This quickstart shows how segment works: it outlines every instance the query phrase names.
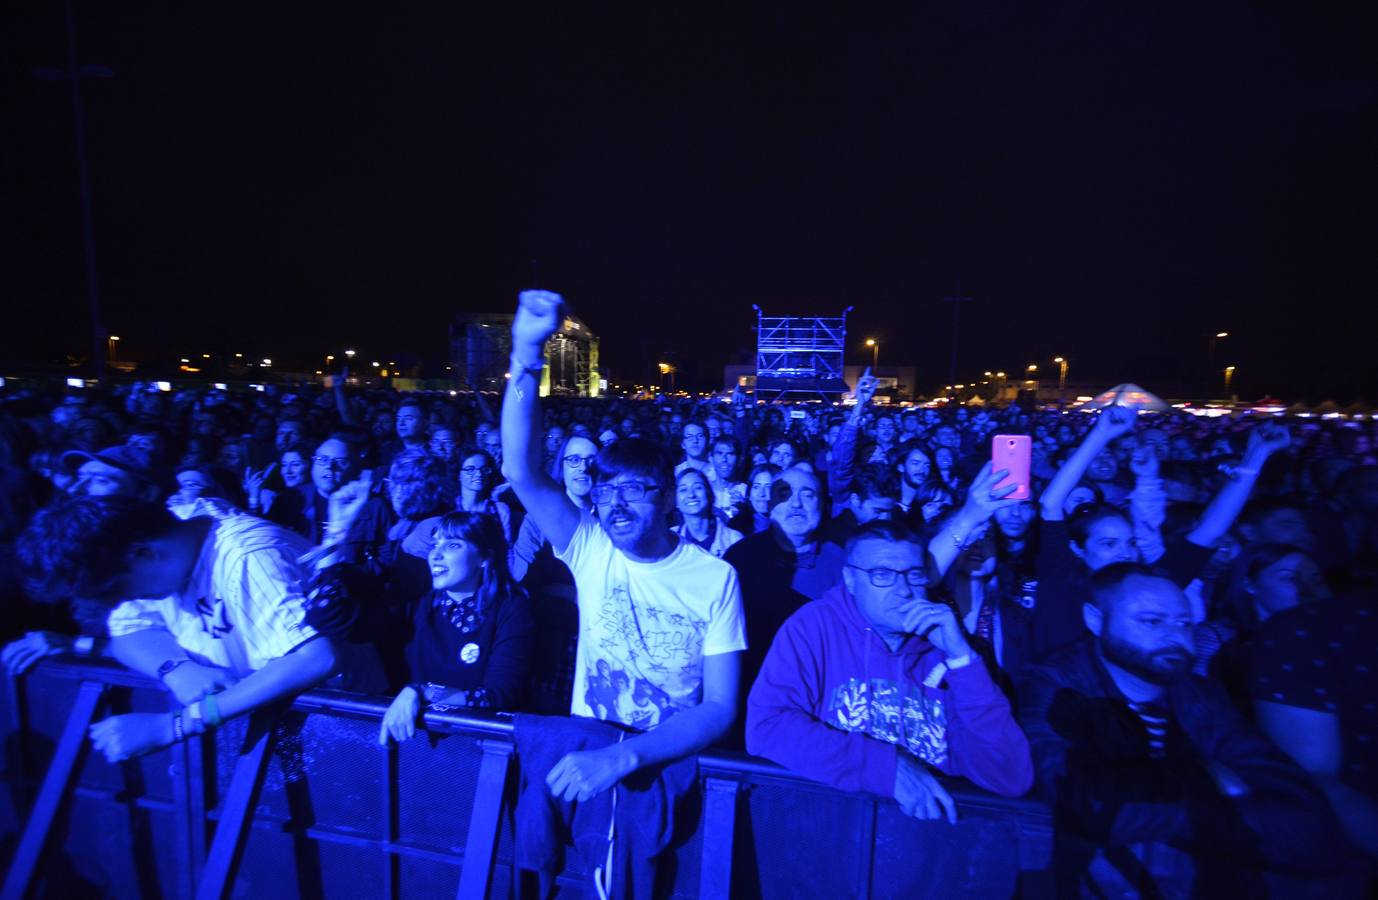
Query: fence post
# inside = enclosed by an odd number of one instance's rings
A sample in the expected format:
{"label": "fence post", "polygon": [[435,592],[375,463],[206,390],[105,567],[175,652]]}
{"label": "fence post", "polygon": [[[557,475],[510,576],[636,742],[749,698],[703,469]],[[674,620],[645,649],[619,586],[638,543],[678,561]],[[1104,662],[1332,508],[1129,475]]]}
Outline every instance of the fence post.
{"label": "fence post", "polygon": [[88,748],[87,732],[107,686],[99,682],[82,681],[52,761],[46,774],[5,880],[0,897],[17,900],[25,895],[50,832],[53,821],[72,784],[72,780]]}
{"label": "fence post", "polygon": [[490,883],[498,839],[499,820],[511,757],[514,749],[512,743],[490,740],[479,740],[483,753],[465,844],[458,896],[461,900],[486,897]]}
{"label": "fence post", "polygon": [[740,783],[735,780],[710,777],[705,778],[704,795],[703,832],[700,875],[700,897],[706,900],[727,900],[731,895],[732,866],[734,850],[735,816]]}
{"label": "fence post", "polygon": [[[259,793],[265,777],[274,735],[273,720],[265,715],[255,714],[250,722],[248,734],[245,739],[248,749],[239,756],[222,807],[209,855],[196,892],[197,900],[219,900],[228,894],[247,839]],[[260,732],[257,737],[253,737],[256,730]]]}

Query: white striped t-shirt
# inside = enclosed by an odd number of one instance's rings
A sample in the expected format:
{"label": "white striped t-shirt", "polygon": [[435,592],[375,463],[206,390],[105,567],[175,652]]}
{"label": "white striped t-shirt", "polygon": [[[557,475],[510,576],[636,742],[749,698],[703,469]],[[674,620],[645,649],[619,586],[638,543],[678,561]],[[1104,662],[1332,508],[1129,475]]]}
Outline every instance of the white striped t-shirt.
{"label": "white striped t-shirt", "polygon": [[198,661],[230,669],[241,677],[284,655],[318,633],[305,622],[305,591],[311,573],[296,560],[311,548],[303,538],[276,525],[229,508],[207,504],[196,510],[213,520],[186,587],[180,593],[159,599],[140,599],[123,602],[112,611],[107,622],[112,638],[148,629],[168,630],[182,648]]}

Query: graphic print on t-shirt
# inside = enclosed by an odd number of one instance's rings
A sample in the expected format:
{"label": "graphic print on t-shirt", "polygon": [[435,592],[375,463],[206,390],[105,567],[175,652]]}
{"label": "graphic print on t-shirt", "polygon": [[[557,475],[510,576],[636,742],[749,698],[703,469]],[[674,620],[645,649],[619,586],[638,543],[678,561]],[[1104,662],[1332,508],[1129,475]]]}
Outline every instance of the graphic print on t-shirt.
{"label": "graphic print on t-shirt", "polygon": [[641,607],[634,602],[625,584],[614,582],[587,625],[585,638],[591,651],[586,654],[585,689],[584,700],[594,716],[644,730],[656,726],[678,710],[698,704],[701,691],[703,646],[708,622],[685,613],[665,610],[653,605]]}
{"label": "graphic print on t-shirt", "polygon": [[942,700],[926,696],[917,686],[877,678],[867,680],[851,678],[835,687],[825,707],[832,715],[830,724],[844,731],[864,733],[883,741],[904,747],[920,759],[934,766],[945,764],[948,752],[946,733],[946,712]]}

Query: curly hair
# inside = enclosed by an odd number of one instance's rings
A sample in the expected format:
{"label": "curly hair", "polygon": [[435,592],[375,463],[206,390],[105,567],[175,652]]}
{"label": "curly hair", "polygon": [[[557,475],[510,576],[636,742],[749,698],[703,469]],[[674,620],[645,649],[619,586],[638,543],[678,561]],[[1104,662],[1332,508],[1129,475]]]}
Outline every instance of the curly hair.
{"label": "curly hair", "polygon": [[131,546],[165,536],[176,527],[176,518],[161,504],[131,497],[105,496],[64,497],[38,513],[17,540],[16,552],[27,591],[34,600],[51,603],[78,597],[110,599],[113,582],[128,571],[126,555]]}
{"label": "curly hair", "polygon": [[418,448],[410,448],[399,453],[393,460],[389,469],[388,480],[390,485],[401,488],[401,496],[396,501],[396,514],[404,518],[419,519],[436,514],[453,506],[457,488],[444,460]]}

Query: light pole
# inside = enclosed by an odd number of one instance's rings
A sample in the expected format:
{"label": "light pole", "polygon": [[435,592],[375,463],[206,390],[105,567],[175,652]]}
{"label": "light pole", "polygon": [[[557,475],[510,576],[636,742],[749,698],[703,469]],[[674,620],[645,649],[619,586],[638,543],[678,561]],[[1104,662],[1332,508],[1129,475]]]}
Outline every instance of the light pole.
{"label": "light pole", "polygon": [[1227,401],[1232,398],[1231,391],[1232,380],[1236,367],[1232,365],[1224,368],[1224,378],[1225,398]]}
{"label": "light pole", "polygon": [[867,346],[871,348],[873,354],[872,373],[875,374],[878,368],[878,358],[879,342],[872,338],[868,338],[865,342]]}
{"label": "light pole", "polygon": [[104,330],[101,310],[92,207],[92,187],[88,169],[83,104],[80,84],[83,77],[112,78],[114,73],[108,67],[93,65],[78,65],[75,21],[72,2],[68,0],[64,5],[67,43],[67,66],[65,70],[42,68],[33,71],[35,76],[48,81],[64,80],[68,82],[76,147],[77,167],[87,294],[91,317],[91,342],[93,376],[99,381],[105,381],[104,369],[98,362],[100,336]]}
{"label": "light pole", "polygon": [[[1230,336],[1228,331],[1219,331],[1210,337],[1209,341],[1207,361],[1207,372],[1212,371],[1214,366],[1214,357],[1217,341],[1224,339]],[[1210,390],[1208,385],[1207,389],[1204,393],[1206,399],[1209,399]]]}
{"label": "light pole", "polygon": [[117,335],[110,335],[107,337],[108,357],[109,363],[114,363],[116,360],[116,344],[120,341],[120,337]]}
{"label": "light pole", "polygon": [[1059,406],[1065,403],[1065,392],[1068,364],[1067,360],[1063,357],[1057,357],[1052,360],[1059,365]]}
{"label": "light pole", "polygon": [[669,363],[661,362],[658,366],[662,379],[662,385],[663,387],[664,375],[670,375],[670,389],[672,393],[675,388],[675,367]]}

